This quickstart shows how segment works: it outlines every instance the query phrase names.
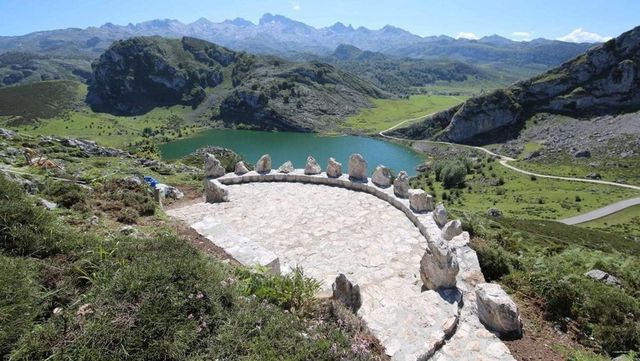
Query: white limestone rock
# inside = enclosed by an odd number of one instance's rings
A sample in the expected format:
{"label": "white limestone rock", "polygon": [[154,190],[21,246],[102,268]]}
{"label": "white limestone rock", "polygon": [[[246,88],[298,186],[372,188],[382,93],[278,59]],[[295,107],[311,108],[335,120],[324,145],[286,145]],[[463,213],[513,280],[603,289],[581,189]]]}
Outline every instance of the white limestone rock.
{"label": "white limestone rock", "polygon": [[236,163],[234,171],[236,175],[243,175],[249,172],[249,171],[244,162],[242,161],[238,161],[240,162]]}
{"label": "white limestone rock", "polygon": [[271,158],[269,154],[264,154],[258,161],[255,168],[256,172],[261,173],[267,173],[271,171],[272,163],[272,162]]}
{"label": "white limestone rock", "polygon": [[594,269],[585,273],[584,275],[593,279],[600,282],[617,287],[622,287],[622,285],[618,278],[608,273],[598,269]]}
{"label": "white limestone rock", "polygon": [[313,175],[320,174],[322,171],[320,166],[313,156],[309,156],[308,155],[306,164],[304,170],[304,174],[307,175]]}
{"label": "white limestone rock", "polygon": [[398,174],[393,183],[393,190],[395,195],[400,198],[409,198],[409,177],[406,171],[402,171],[398,173]]}
{"label": "white limestone rock", "polygon": [[207,203],[212,203],[229,202],[229,192],[227,186],[214,179],[205,179],[204,183],[205,189],[205,197]]}
{"label": "white limestone rock", "polygon": [[359,287],[358,284],[354,285],[348,280],[344,274],[340,273],[332,285],[333,295],[333,299],[337,300],[344,304],[347,308],[351,309],[356,314],[358,310],[362,305],[362,301]]}
{"label": "white limestone rock", "polygon": [[342,163],[338,162],[332,157],[328,160],[327,170],[326,172],[328,177],[335,178],[339,178],[342,174]]}
{"label": "white limestone rock", "polygon": [[380,187],[389,187],[391,184],[391,170],[383,165],[378,165],[375,170],[372,176],[372,182]]}
{"label": "white limestone rock", "polygon": [[432,196],[428,194],[424,191],[420,189],[411,189],[408,191],[409,195],[410,207],[414,212],[419,213],[427,212],[433,210],[433,200]]}
{"label": "white limestone rock", "polygon": [[291,161],[287,161],[281,165],[278,169],[278,172],[287,174],[293,172],[295,169],[293,164]]}
{"label": "white limestone rock", "polygon": [[448,241],[452,240],[455,237],[459,235],[463,232],[461,220],[453,220],[446,223],[441,232],[443,238]]}
{"label": "white limestone rock", "polygon": [[367,163],[365,159],[359,154],[351,154],[349,161],[349,176],[352,180],[361,181],[367,181]]}
{"label": "white limestone rock", "polygon": [[501,337],[508,338],[518,338],[522,336],[522,324],[517,306],[500,285],[489,283],[481,283],[476,286],[476,292],[478,315],[480,321],[489,329],[499,333]]}
{"label": "white limestone rock", "polygon": [[454,252],[448,247],[444,241],[437,239],[435,243],[430,241],[420,263],[420,275],[423,283],[429,290],[436,290],[444,288],[452,288],[456,286],[456,277],[459,271],[459,266]]}
{"label": "white limestone rock", "polygon": [[213,155],[209,153],[205,153],[204,158],[204,169],[206,178],[217,178],[222,176],[226,173],[225,169],[221,164],[219,160]]}
{"label": "white limestone rock", "polygon": [[433,212],[433,217],[436,223],[439,227],[442,227],[447,223],[448,219],[448,213],[446,209],[442,203],[439,203],[436,207]]}

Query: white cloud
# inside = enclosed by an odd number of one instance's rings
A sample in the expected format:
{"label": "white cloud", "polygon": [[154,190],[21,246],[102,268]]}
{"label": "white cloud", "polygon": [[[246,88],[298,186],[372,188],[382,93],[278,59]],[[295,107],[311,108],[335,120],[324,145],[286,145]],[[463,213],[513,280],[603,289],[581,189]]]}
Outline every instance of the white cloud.
{"label": "white cloud", "polygon": [[301,10],[301,6],[299,2],[291,0],[289,2],[291,6],[294,11],[298,11]]}
{"label": "white cloud", "polygon": [[475,40],[479,39],[477,35],[471,32],[459,32],[456,38],[459,39],[464,39]]}
{"label": "white cloud", "polygon": [[566,35],[558,38],[557,40],[563,41],[580,43],[583,42],[593,43],[598,42],[604,42],[613,38],[609,36],[603,36],[599,34],[595,33],[588,32],[583,30],[583,28],[578,28]]}
{"label": "white cloud", "polygon": [[516,31],[518,32],[512,32],[511,35],[513,40],[520,41],[528,41],[532,40],[534,32],[520,31]]}

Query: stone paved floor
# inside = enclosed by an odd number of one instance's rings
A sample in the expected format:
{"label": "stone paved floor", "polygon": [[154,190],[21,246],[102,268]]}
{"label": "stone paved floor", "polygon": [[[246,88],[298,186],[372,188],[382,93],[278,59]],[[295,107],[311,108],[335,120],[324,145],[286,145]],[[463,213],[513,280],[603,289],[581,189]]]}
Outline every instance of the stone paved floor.
{"label": "stone paved floor", "polygon": [[449,303],[434,291],[423,291],[419,275],[419,263],[426,247],[426,240],[403,213],[386,202],[365,193],[327,186],[290,183],[252,183],[229,186],[231,202],[214,204],[200,203],[169,211],[170,215],[191,224],[199,223],[216,224],[203,231],[210,240],[228,242],[238,236],[255,242],[279,256],[282,270],[300,264],[307,274],[323,282],[325,295],[330,295],[331,285],[338,273],[345,273],[349,280],[360,285],[364,304],[359,313],[395,360],[414,360],[426,353],[432,352],[443,337],[443,325],[458,313],[457,303]]}

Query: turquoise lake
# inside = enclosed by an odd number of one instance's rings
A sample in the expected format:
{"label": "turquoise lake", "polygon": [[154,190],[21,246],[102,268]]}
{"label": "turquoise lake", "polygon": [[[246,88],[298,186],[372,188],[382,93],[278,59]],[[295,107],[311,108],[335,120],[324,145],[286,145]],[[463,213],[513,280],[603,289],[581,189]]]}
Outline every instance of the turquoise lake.
{"label": "turquoise lake", "polygon": [[197,149],[207,146],[219,146],[231,149],[240,154],[249,162],[254,163],[264,154],[270,154],[273,161],[273,167],[276,168],[287,160],[291,160],[296,168],[303,168],[308,155],[314,156],[324,169],[330,156],[343,163],[343,169],[346,170],[349,156],[354,153],[361,153],[368,163],[370,172],[380,163],[396,171],[405,170],[410,175],[416,175],[415,166],[423,162],[423,156],[407,147],[377,139],[357,136],[323,136],[311,133],[272,132],[220,129],[210,129],[190,138],[176,140],[159,146],[163,158],[169,160],[180,158],[191,153]]}

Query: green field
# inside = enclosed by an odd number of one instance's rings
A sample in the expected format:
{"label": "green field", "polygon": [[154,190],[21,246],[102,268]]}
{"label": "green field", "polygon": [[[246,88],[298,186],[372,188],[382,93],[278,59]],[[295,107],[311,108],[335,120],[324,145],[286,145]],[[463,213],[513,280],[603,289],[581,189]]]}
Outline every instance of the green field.
{"label": "green field", "polygon": [[360,113],[347,118],[345,124],[346,130],[368,133],[371,134],[379,132],[389,128],[404,120],[418,117],[422,117],[428,114],[447,109],[465,100],[465,97],[437,95],[415,95],[405,99],[372,99],[373,108],[363,109]]}
{"label": "green field", "polygon": [[443,193],[447,193],[445,203],[452,208],[462,210],[466,212],[485,213],[489,208],[494,207],[500,209],[506,216],[519,218],[556,220],[579,214],[625,199],[639,196],[640,192],[629,189],[604,185],[565,181],[531,177],[510,170],[487,157],[483,156],[474,162],[474,168],[471,174],[467,175],[465,186],[459,189],[444,189],[441,182],[435,181],[435,175],[431,172],[416,177],[413,181],[413,186],[425,189],[429,193],[435,196],[438,202],[443,201]]}
{"label": "green field", "polygon": [[580,226],[588,228],[623,234],[627,236],[631,236],[640,239],[640,206],[634,206],[604,217],[578,225]]}

